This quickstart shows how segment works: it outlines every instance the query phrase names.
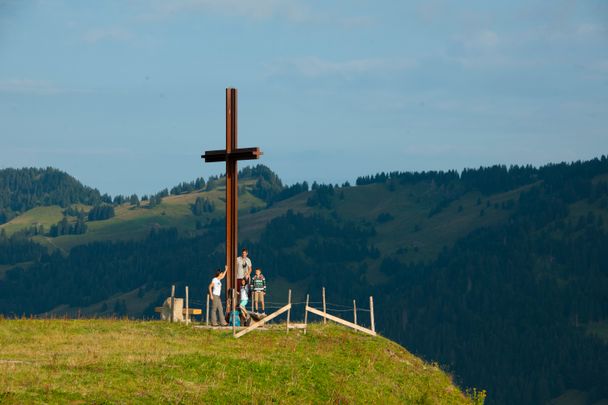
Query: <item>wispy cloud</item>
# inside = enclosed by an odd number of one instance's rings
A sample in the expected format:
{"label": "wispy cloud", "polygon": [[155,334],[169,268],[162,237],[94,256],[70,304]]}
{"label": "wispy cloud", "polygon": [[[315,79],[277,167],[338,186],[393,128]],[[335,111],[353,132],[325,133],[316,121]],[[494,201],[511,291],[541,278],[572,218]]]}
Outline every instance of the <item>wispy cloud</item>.
{"label": "wispy cloud", "polygon": [[324,15],[313,12],[308,6],[301,2],[294,0],[179,0],[166,0],[153,3],[151,10],[140,16],[145,19],[163,19],[180,13],[191,12],[209,12],[240,16],[257,20],[263,20],[273,18],[284,18],[290,21],[299,22],[312,21],[322,19]]}
{"label": "wispy cloud", "polygon": [[149,21],[162,20],[186,13],[199,13],[218,14],[228,16],[237,16],[257,21],[278,20],[283,20],[293,23],[304,23],[329,24],[347,29],[356,29],[372,27],[376,22],[375,18],[365,15],[350,15],[346,13],[334,14],[318,7],[314,8],[307,2],[300,0],[165,0],[161,1],[144,3],[148,9],[140,15],[140,19]]}
{"label": "wispy cloud", "polygon": [[268,68],[269,76],[287,75],[294,74],[310,78],[317,78],[325,76],[336,76],[348,79],[357,76],[377,72],[397,71],[410,69],[416,66],[416,62],[412,60],[402,59],[385,59],[381,58],[355,59],[335,61],[315,57],[307,57],[281,60],[274,63]]}
{"label": "wispy cloud", "polygon": [[19,155],[34,156],[40,155],[51,156],[87,156],[91,157],[98,156],[105,157],[128,156],[133,156],[133,151],[123,147],[100,147],[90,148],[74,146],[76,147],[50,147],[28,146],[24,147],[18,146],[10,146],[8,150]]}
{"label": "wispy cloud", "polygon": [[496,48],[499,44],[499,36],[494,30],[485,29],[476,32],[469,36],[462,38],[462,42],[466,49],[474,49],[478,50],[480,49],[487,50]]}
{"label": "wispy cloud", "polygon": [[0,80],[0,93],[13,93],[36,94],[42,95],[49,94],[55,94],[61,92],[61,89],[51,82],[42,80],[25,79],[22,78],[18,79],[10,79]]}
{"label": "wispy cloud", "polygon": [[576,33],[581,36],[594,36],[605,35],[608,31],[607,27],[602,25],[591,23],[581,23],[576,28]]}
{"label": "wispy cloud", "polygon": [[121,28],[115,27],[109,27],[111,28],[95,29],[91,29],[85,32],[82,37],[83,41],[91,44],[100,42],[105,41],[113,41],[122,42],[131,40],[134,36],[130,32]]}

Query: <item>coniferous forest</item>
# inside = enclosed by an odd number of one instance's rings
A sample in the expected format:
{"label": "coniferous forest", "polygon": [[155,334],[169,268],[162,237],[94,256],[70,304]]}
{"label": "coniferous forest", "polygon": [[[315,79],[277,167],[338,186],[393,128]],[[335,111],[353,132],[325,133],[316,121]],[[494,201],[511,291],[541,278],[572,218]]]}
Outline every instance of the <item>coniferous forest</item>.
{"label": "coniferous forest", "polygon": [[[364,303],[372,290],[376,303],[376,322],[381,333],[428,360],[435,361],[450,372],[461,386],[488,389],[488,404],[542,404],[572,389],[586,392],[590,402],[608,398],[608,343],[589,327],[608,323],[608,159],[604,157],[584,162],[553,164],[538,168],[497,166],[456,172],[387,173],[357,178],[355,189],[377,184],[391,191],[413,184],[441,195],[424,216],[431,218],[449,211],[455,215],[472,208],[479,217],[500,211],[503,220],[473,229],[434,256],[415,259],[401,251],[382,251],[373,241],[381,226],[393,222],[398,213],[381,212],[374,222],[356,220],[335,210],[337,204],[351,197],[343,191],[351,186],[297,184],[286,188],[271,170],[258,166],[240,174],[256,179],[250,192],[272,207],[305,193],[305,210],[288,209],[268,221],[255,239],[242,241],[259,267],[269,276],[300,286],[314,295],[325,285],[337,302],[354,299]],[[223,262],[224,223],[220,220],[201,222],[197,218],[219,211],[210,201],[200,198],[189,207],[198,226],[195,234],[185,235],[172,226],[151,228],[146,238],[120,241],[98,241],[73,247],[69,252],[44,248],[27,235],[0,233],[0,265],[14,265],[0,275],[0,313],[11,316],[47,313],[62,304],[76,308],[94,305],[114,295],[136,290],[158,296],[139,316],[154,317],[153,308],[165,298],[167,284],[189,285],[192,291],[204,291],[211,271]],[[93,206],[86,219],[101,221],[111,217],[112,200],[52,169],[0,170],[0,209],[6,221],[37,205],[58,205],[64,207],[77,202]],[[178,185],[171,190],[170,196],[212,186],[222,179],[212,178]],[[461,197],[473,192],[480,196],[473,208],[458,206]],[[116,301],[113,309],[116,314],[130,314],[128,301]],[[512,199],[492,203],[492,194],[513,191]],[[156,205],[169,193],[153,195]]]}

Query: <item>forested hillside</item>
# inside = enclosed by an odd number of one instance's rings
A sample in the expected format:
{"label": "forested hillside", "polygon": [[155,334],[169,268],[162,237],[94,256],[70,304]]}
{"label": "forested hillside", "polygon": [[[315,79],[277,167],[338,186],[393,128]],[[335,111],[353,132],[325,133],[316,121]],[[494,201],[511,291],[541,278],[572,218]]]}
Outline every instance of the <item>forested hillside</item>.
{"label": "forested hillside", "polygon": [[[309,293],[317,300],[322,285],[330,292],[333,302],[365,301],[370,294],[375,296],[377,324],[381,332],[428,360],[436,361],[453,372],[460,385],[488,389],[488,403],[543,403],[573,388],[587,393],[590,402],[608,397],[608,347],[600,334],[608,320],[608,159],[604,157],[586,162],[549,165],[539,168],[498,166],[458,172],[388,173],[358,178],[357,186],[305,184],[284,187],[277,175],[264,167],[248,168],[242,184],[241,245],[247,245],[256,267],[262,267],[269,282],[269,300],[283,300],[290,285],[299,296]],[[223,262],[222,178],[183,184],[160,197],[154,208],[134,202],[115,201],[116,217],[87,222],[86,243],[76,243],[76,236],[32,236],[33,240],[54,242],[72,248],[43,250],[20,237],[3,234],[0,241],[6,252],[0,270],[0,313],[13,315],[82,310],[87,314],[153,316],[152,308],[166,297],[169,284],[189,285],[195,299],[202,299],[211,271]],[[125,237],[127,229],[138,229],[130,239]],[[120,230],[120,238],[111,238],[113,230]]]}
{"label": "forested hillside", "polygon": [[5,223],[17,215],[37,206],[45,206],[56,205],[64,207],[74,203],[79,203],[91,205],[100,202],[102,197],[98,191],[82,185],[79,181],[64,172],[51,168],[42,169],[36,168],[12,169],[0,169],[0,224]]}

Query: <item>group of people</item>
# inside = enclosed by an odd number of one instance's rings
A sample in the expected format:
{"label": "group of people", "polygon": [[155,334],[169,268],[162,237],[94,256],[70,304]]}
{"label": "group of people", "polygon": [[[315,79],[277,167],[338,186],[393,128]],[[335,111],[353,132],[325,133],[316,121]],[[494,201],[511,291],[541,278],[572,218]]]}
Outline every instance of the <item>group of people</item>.
{"label": "group of people", "polygon": [[[248,255],[248,251],[245,247],[236,261],[236,294],[231,290],[228,295],[226,312],[224,312],[221,298],[222,286],[222,280],[226,277],[227,267],[222,271],[221,269],[216,270],[215,275],[208,287],[210,297],[212,301],[211,316],[211,326],[226,326],[237,321],[231,317],[239,316],[239,325],[245,325],[250,322],[251,317],[246,308],[249,302],[250,296],[253,300],[254,311],[258,314],[261,307],[261,316],[265,315],[265,310],[264,297],[266,293],[266,281],[262,273],[261,269],[257,268],[254,275],[252,277],[252,264]],[[232,308],[232,297],[236,295],[235,302],[239,304],[234,312]]]}

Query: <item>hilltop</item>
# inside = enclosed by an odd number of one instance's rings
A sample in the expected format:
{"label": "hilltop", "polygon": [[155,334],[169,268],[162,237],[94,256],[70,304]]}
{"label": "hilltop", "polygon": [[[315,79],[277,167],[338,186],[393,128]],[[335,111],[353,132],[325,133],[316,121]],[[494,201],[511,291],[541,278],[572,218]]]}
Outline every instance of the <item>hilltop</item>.
{"label": "hilltop", "polygon": [[298,331],[286,335],[284,328],[255,332],[235,341],[231,331],[203,330],[176,324],[120,320],[0,320],[0,365],[0,401],[7,403],[149,403],[392,403],[467,404],[474,403],[454,386],[450,377],[436,366],[424,362],[393,342],[381,337],[373,338],[354,333],[338,326],[311,324],[307,336]]}

